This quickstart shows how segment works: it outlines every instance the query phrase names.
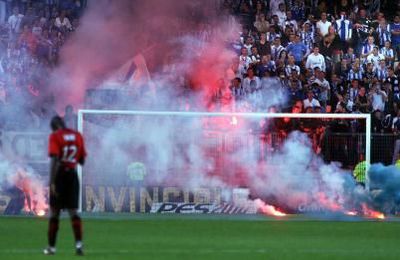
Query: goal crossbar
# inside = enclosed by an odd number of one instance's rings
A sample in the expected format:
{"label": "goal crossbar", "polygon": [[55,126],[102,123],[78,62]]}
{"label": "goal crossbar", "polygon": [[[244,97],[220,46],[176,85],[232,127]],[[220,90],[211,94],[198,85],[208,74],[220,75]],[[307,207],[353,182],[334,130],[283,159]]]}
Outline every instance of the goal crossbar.
{"label": "goal crossbar", "polygon": [[[253,113],[241,113],[231,112],[227,113],[223,112],[211,112],[177,111],[147,111],[137,110],[139,111],[131,110],[105,110],[83,109],[78,111],[78,131],[83,133],[83,118],[85,114],[112,115],[124,115],[159,116],[169,116],[192,117],[234,117],[257,118],[279,118],[316,119],[326,118],[327,119],[362,119],[366,120],[366,129],[365,134],[366,138],[365,145],[365,152],[366,171],[367,173],[370,165],[371,149],[371,114],[347,114],[349,113],[338,114],[322,113],[324,114],[312,113],[259,113],[261,112]],[[82,167],[78,166],[78,174],[80,185],[80,191],[82,194]],[[79,199],[79,210],[82,211],[82,197],[80,194]],[[368,185],[368,174],[367,176],[367,187]]]}

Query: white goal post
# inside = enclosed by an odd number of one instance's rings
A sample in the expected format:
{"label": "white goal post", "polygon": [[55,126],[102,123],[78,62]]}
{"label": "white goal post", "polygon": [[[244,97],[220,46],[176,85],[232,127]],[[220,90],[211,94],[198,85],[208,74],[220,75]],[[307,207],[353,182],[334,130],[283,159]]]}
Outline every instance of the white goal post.
{"label": "white goal post", "polygon": [[[365,151],[366,173],[370,165],[371,149],[371,114],[336,114],[296,113],[235,113],[213,112],[192,112],[170,111],[142,111],[120,110],[96,110],[84,109],[78,111],[78,131],[83,133],[84,123],[84,115],[92,114],[103,115],[132,115],[155,116],[166,116],[189,117],[233,117],[256,118],[285,118],[308,119],[362,119],[366,120],[366,129],[365,134],[366,138],[365,145]],[[79,211],[82,211],[82,167],[78,165],[78,174],[80,185],[79,207]]]}

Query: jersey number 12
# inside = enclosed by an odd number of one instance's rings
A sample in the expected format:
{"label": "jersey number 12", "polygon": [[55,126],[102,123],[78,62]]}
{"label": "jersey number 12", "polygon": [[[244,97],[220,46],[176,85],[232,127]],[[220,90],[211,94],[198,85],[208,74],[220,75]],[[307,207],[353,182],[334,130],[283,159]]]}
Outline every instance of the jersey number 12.
{"label": "jersey number 12", "polygon": [[77,149],[76,145],[70,145],[68,146],[64,146],[63,149],[63,155],[61,160],[65,162],[76,163],[76,159],[75,157],[77,153]]}

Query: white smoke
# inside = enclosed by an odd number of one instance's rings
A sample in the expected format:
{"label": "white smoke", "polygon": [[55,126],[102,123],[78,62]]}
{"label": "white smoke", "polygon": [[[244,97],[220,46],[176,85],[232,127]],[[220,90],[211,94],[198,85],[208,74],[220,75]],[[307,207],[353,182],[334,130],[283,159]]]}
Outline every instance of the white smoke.
{"label": "white smoke", "polygon": [[[232,189],[242,185],[248,187],[255,196],[265,199],[267,203],[281,205],[291,210],[296,210],[303,205],[315,205],[325,211],[342,211],[358,209],[357,201],[367,201],[366,196],[357,186],[349,173],[341,169],[338,164],[326,164],[314,152],[306,134],[292,133],[284,143],[282,148],[267,161],[260,160],[256,145],[257,133],[252,131],[260,122],[238,118],[239,124],[233,126],[230,118],[210,118],[127,116],[122,121],[119,117],[94,116],[86,118],[85,126],[89,155],[88,165],[97,178],[109,183],[126,183],[126,169],[130,162],[143,161],[150,172],[146,179],[146,184],[155,185],[166,183],[193,189],[205,186]],[[110,73],[147,47],[155,45],[150,54],[143,54],[147,61],[155,60],[160,64],[169,57],[168,62],[161,68],[153,68],[150,82],[129,86],[136,95],[124,108],[133,104],[143,109],[156,110],[162,109],[169,110],[181,109],[207,111],[219,110],[228,112],[237,110],[252,111],[264,111],[271,106],[284,104],[285,100],[280,82],[274,79],[263,81],[266,92],[254,94],[240,106],[231,103],[227,106],[210,106],[213,94],[222,86],[226,88],[232,78],[232,72],[227,73],[237,55],[227,48],[230,39],[238,36],[239,24],[222,21],[215,15],[205,16],[212,21],[207,31],[200,25],[205,19],[199,19],[199,25],[183,16],[193,3],[200,3],[207,7],[211,1],[164,1],[144,1],[142,7],[137,9],[132,1],[109,1],[101,0],[91,4],[80,28],[63,51],[62,64],[53,75],[55,90],[58,94],[57,102],[61,108],[68,102],[81,106],[86,90],[93,86],[94,79],[106,80]],[[127,89],[126,83],[112,82],[113,88]],[[224,154],[219,150],[222,142],[230,147],[230,151]],[[246,145],[236,145],[235,140],[242,140],[248,137]],[[150,85],[156,89],[155,95],[148,95]]]}

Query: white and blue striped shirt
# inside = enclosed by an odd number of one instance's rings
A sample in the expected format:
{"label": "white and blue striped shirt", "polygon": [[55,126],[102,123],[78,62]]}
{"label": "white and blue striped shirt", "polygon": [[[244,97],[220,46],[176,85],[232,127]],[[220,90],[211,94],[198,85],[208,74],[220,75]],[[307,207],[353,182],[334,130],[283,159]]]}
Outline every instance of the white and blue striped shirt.
{"label": "white and blue striped shirt", "polygon": [[388,72],[386,67],[382,68],[382,67],[375,69],[375,74],[378,79],[379,80],[383,81],[384,80],[388,77]]}
{"label": "white and blue striped shirt", "polygon": [[352,81],[354,79],[361,80],[363,78],[363,74],[362,70],[354,71],[356,70],[351,69],[348,74],[347,80],[350,81]]}
{"label": "white and blue striped shirt", "polygon": [[339,36],[342,41],[347,41],[351,39],[352,37],[352,25],[350,21],[346,19],[339,19],[341,20],[337,20],[335,24],[336,30]]}
{"label": "white and blue striped shirt", "polygon": [[301,33],[301,40],[306,47],[310,50],[312,49],[315,42],[314,37],[314,33],[311,31],[307,32],[303,31]]}
{"label": "white and blue striped shirt", "polygon": [[385,47],[381,48],[380,53],[381,54],[385,56],[386,64],[387,65],[389,66],[393,65],[393,60],[388,60],[387,57],[392,58],[394,58],[394,50],[392,48],[386,49],[388,48]]}
{"label": "white and blue striped shirt", "polygon": [[387,41],[391,41],[390,25],[387,25],[383,27],[380,24],[377,29],[377,32],[379,40],[379,44],[381,47],[384,46],[385,42]]}

